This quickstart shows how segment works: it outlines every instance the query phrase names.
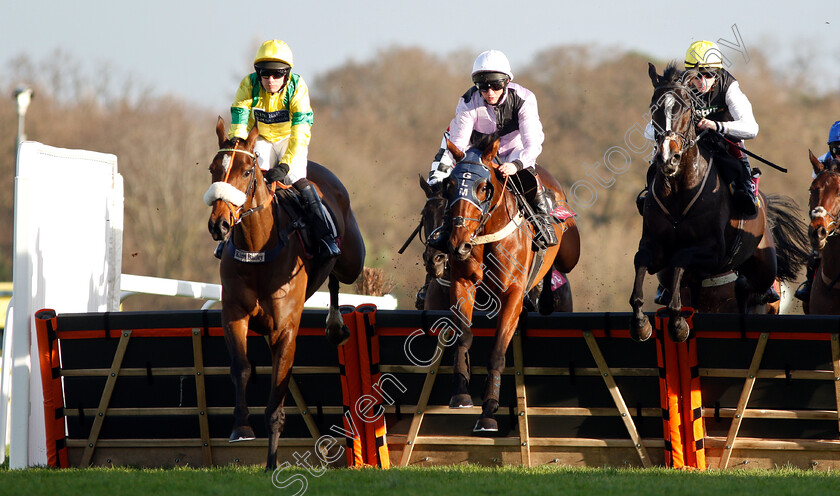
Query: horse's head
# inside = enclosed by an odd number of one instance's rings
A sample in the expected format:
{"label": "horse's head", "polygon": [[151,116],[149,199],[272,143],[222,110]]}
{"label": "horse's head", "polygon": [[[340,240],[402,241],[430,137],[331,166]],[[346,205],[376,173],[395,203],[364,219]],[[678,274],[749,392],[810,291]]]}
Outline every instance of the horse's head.
{"label": "horse's head", "polygon": [[840,171],[838,171],[838,162],[830,157],[828,164],[823,164],[809,149],[809,158],[816,176],[813,180],[809,189],[810,195],[809,204],[811,221],[809,228],[809,236],[813,250],[818,251],[825,247],[828,237],[838,233],[837,229],[840,212]]}
{"label": "horse's head", "polygon": [[692,74],[678,69],[674,63],[668,65],[663,75],[659,76],[654,65],[649,63],[649,75],[655,89],[650,104],[651,121],[654,129],[656,146],[653,163],[665,176],[671,177],[680,172],[680,165],[685,155],[695,144],[695,136],[691,92],[688,86]]}
{"label": "horse's head", "polygon": [[253,151],[258,134],[257,125],[252,129],[246,141],[238,138],[227,139],[224,120],[219,116],[216,128],[219,147],[209,168],[213,183],[204,195],[204,203],[213,208],[207,225],[214,240],[220,241],[228,238],[233,225],[239,221],[245,204],[255,196],[258,184],[263,184],[262,174]]}
{"label": "horse's head", "polygon": [[[442,224],[445,208],[446,200],[442,194],[442,186],[440,182],[430,186],[424,178],[420,175],[419,179],[420,185],[426,196],[426,202],[422,211],[422,228],[425,233],[423,240],[427,238],[429,233]],[[423,254],[424,265],[427,272],[430,276],[437,278],[444,277],[446,265],[448,255],[447,254],[427,245]]]}
{"label": "horse's head", "polygon": [[450,239],[450,249],[456,260],[463,261],[469,257],[472,247],[471,241],[481,232],[489,218],[493,199],[505,193],[494,173],[497,166],[493,161],[497,154],[499,146],[498,135],[483,135],[475,146],[464,153],[447,140],[448,148],[456,159],[457,163],[451,174],[444,183],[444,195],[449,203],[452,220],[452,231]]}

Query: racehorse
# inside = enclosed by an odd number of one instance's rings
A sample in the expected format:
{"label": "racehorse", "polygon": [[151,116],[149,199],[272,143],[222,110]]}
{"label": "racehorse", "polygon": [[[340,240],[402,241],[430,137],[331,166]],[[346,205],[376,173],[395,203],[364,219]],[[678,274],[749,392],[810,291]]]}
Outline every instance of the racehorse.
{"label": "racehorse", "polygon": [[697,282],[733,269],[738,275],[735,290],[739,311],[746,314],[750,294],[762,294],[773,284],[777,274],[777,255],[774,241],[767,218],[767,198],[760,194],[761,206],[756,215],[744,216],[734,210],[728,188],[719,177],[713,156],[705,147],[699,147],[692,97],[688,87],[694,71],[680,71],[673,62],[666,69],[663,75],[659,76],[654,65],[649,63],[649,75],[655,89],[650,106],[652,123],[655,129],[655,151],[653,162],[656,172],[645,198],[642,236],[634,259],[635,279],[630,302],[633,312],[630,325],[631,336],[639,342],[648,339],[652,333],[651,324],[641,309],[644,302],[642,288],[646,273],[654,274],[664,270],[666,287],[672,296],[667,306],[669,317],[668,333],[673,341],[682,342],[688,338],[689,328],[681,314],[683,278]]}
{"label": "racehorse", "polygon": [[[809,255],[807,227],[802,220],[798,205],[789,197],[781,195],[766,195],[767,219],[776,251],[777,275],[773,285],[778,294],[781,290],[781,284],[793,282],[798,276]],[[682,288],[681,299],[694,309],[698,313],[737,313],[741,311],[736,293],[739,275],[736,271],[731,270],[699,280],[692,280],[690,276],[684,276],[681,284]],[[749,296],[747,303],[747,313],[756,314],[779,314],[781,310],[781,300],[766,302],[763,294],[754,293]]]}
{"label": "racehorse", "polygon": [[[416,306],[417,310],[446,310],[450,308],[449,291],[450,283],[449,278],[448,254],[426,245],[422,256],[426,273],[426,277],[424,285],[425,293],[421,299],[419,292]],[[573,304],[571,288],[566,274],[561,274],[555,269],[548,272],[539,283],[527,293],[533,311],[535,303],[541,315],[547,315],[555,311],[564,312],[573,312]],[[442,195],[440,183],[431,186],[423,177],[419,175],[419,183],[425,194],[426,201],[421,212],[420,232],[422,240],[437,227],[442,224],[447,201]],[[543,293],[544,287],[548,290]]]}
{"label": "racehorse", "polygon": [[249,412],[246,401],[246,388],[252,371],[247,355],[246,335],[249,329],[266,336],[272,356],[272,385],[265,413],[268,441],[267,470],[275,469],[278,443],[285,421],[284,400],[287,392],[295,350],[295,342],[305,300],[329,278],[330,305],[326,323],[326,336],[334,345],[343,344],[350,337],[338,310],[338,283],[352,284],[362,271],[365,254],[365,247],[350,205],[348,194],[336,176],[319,164],[309,161],[307,178],[319,189],[325,203],[334,214],[334,220],[341,239],[341,256],[328,260],[320,260],[307,252],[296,230],[300,224],[291,218],[292,209],[277,202],[271,189],[266,184],[253,152],[259,129],[255,125],[246,139],[227,139],[224,120],[219,116],[216,127],[219,147],[209,167],[213,182],[203,198],[212,209],[208,224],[213,240],[227,241],[220,265],[222,289],[222,321],[225,339],[231,360],[231,377],[235,387],[236,403],[230,442],[254,439],[255,435],[248,421]]}
{"label": "racehorse", "polygon": [[809,150],[809,157],[816,177],[813,180],[809,189],[810,195],[809,205],[810,209],[810,218],[809,235],[812,250],[820,259],[818,268],[815,272],[809,301],[804,305],[806,313],[821,314],[840,314],[840,287],[837,282],[840,278],[840,240],[836,235],[840,233],[837,229],[840,216],[840,164],[832,158],[826,166]]}
{"label": "racehorse", "polygon": [[[465,154],[447,140],[447,146],[457,162],[450,176],[444,180],[444,195],[449,203],[452,231],[448,241],[450,272],[450,301],[455,302],[452,308],[453,320],[458,326],[454,340],[454,363],[453,388],[449,408],[464,408],[474,406],[469,392],[470,370],[469,350],[472,342],[471,321],[474,309],[497,312],[495,339],[487,365],[488,373],[486,388],[483,396],[482,413],[474,428],[474,432],[493,432],[499,430],[494,414],[498,407],[501,375],[505,367],[505,353],[516,329],[525,293],[553,267],[562,272],[570,272],[578,262],[580,254],[580,237],[573,217],[552,225],[560,244],[548,248],[540,262],[540,253],[532,250],[534,234],[533,226],[519,214],[516,197],[497,176],[496,165],[493,160],[498,152],[499,140],[497,135],[481,135]],[[558,182],[544,170],[540,175],[545,186],[552,191],[558,204],[565,203],[566,198]]]}

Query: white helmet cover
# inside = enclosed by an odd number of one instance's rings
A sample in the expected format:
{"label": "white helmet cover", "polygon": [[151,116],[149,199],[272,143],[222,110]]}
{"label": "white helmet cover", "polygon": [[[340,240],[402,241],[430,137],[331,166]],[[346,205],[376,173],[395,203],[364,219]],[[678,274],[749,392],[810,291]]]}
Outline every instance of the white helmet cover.
{"label": "white helmet cover", "polygon": [[502,51],[494,50],[488,50],[480,54],[476,59],[473,65],[472,76],[484,72],[497,72],[502,73],[508,76],[511,81],[514,77],[511,70],[509,61]]}

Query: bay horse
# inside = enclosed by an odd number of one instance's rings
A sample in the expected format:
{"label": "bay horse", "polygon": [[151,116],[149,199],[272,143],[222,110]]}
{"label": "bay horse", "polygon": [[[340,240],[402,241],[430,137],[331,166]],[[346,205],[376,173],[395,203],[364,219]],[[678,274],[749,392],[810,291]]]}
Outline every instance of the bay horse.
{"label": "bay horse", "polygon": [[840,239],[836,235],[840,233],[837,228],[840,215],[840,164],[830,156],[828,162],[824,165],[809,149],[809,157],[815,176],[809,188],[810,200],[809,198],[810,216],[809,237],[814,255],[819,257],[819,266],[815,272],[809,301],[804,305],[805,313],[818,314],[840,314],[840,251]]}
{"label": "bay horse", "polygon": [[[448,254],[431,247],[427,243],[422,256],[426,275],[424,284],[425,294],[421,299],[419,292],[416,304],[417,310],[446,310],[450,308],[449,291],[450,283],[449,278]],[[532,305],[537,305],[529,310],[538,309],[543,316],[556,312],[573,312],[573,301],[571,288],[567,275],[552,269],[528,293]],[[427,198],[421,213],[420,231],[421,239],[426,239],[433,230],[442,224],[447,200],[442,195],[441,182],[431,185],[420,175],[419,183]]]}
{"label": "bay horse", "polygon": [[265,413],[268,441],[266,471],[276,467],[279,438],[285,423],[284,401],[288,388],[304,302],[329,278],[330,303],[326,324],[326,337],[335,345],[343,344],[350,337],[338,309],[338,283],[352,284],[364,268],[365,246],[350,205],[348,193],[335,175],[318,163],[308,162],[307,176],[320,192],[324,202],[334,214],[335,225],[341,238],[341,255],[334,259],[320,260],[307,252],[288,211],[278,204],[271,189],[266,184],[253,152],[259,129],[255,125],[246,139],[227,139],[224,120],[219,116],[216,127],[219,147],[209,168],[213,181],[203,199],[212,208],[208,228],[214,240],[227,242],[220,264],[222,291],[222,322],[226,344],[231,358],[231,377],[235,387],[234,423],[229,442],[254,439],[255,435],[248,421],[249,411],[246,400],[246,389],[252,370],[247,355],[246,335],[249,329],[266,336],[272,356],[271,388]]}
{"label": "bay horse", "polygon": [[[498,407],[501,375],[505,367],[505,353],[516,329],[522,308],[523,297],[553,266],[562,272],[569,272],[576,266],[580,255],[580,237],[573,216],[562,223],[552,224],[560,243],[545,250],[542,264],[531,265],[540,255],[532,250],[533,226],[520,215],[515,196],[498,177],[494,159],[498,152],[499,140],[497,135],[481,135],[465,154],[447,140],[447,147],[457,162],[450,176],[444,180],[443,196],[448,199],[452,230],[448,241],[450,272],[450,301],[455,302],[452,306],[453,320],[458,326],[454,340],[454,363],[453,388],[449,408],[465,408],[474,406],[469,392],[470,370],[469,352],[473,336],[470,326],[474,310],[497,310],[495,338],[487,365],[488,373],[481,414],[474,428],[474,432],[494,432],[499,429],[494,414]],[[557,203],[564,205],[566,198],[558,182],[547,171],[539,171],[543,184],[553,192]],[[482,298],[475,298],[478,292],[484,293]]]}
{"label": "bay horse", "polygon": [[735,211],[728,188],[720,178],[711,152],[698,146],[693,100],[688,86],[694,73],[677,69],[675,63],[670,63],[661,77],[653,64],[649,64],[649,76],[655,89],[650,103],[651,119],[655,129],[655,149],[652,165],[656,168],[644,205],[642,234],[634,260],[635,278],[630,303],[633,313],[630,324],[630,336],[639,342],[650,338],[652,330],[648,317],[642,312],[643,298],[643,284],[646,274],[664,273],[664,287],[673,295],[667,306],[669,317],[668,333],[673,341],[682,342],[688,338],[689,328],[681,313],[683,279],[698,281],[733,270],[738,274],[735,290],[740,313],[746,313],[749,295],[757,293],[762,294],[773,284],[777,274],[777,258],[775,244],[767,220],[767,198],[760,192],[761,206],[754,216],[745,216]]}

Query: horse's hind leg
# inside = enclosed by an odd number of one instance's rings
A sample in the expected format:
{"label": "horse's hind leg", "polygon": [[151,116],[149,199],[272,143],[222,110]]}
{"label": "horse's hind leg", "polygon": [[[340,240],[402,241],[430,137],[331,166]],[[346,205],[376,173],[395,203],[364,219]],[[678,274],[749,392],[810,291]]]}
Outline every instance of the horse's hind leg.
{"label": "horse's hind leg", "polygon": [[328,287],[330,295],[330,304],[326,324],[326,336],[331,343],[336,346],[340,346],[346,343],[350,336],[350,331],[344,323],[339,310],[338,294],[339,290],[339,283],[338,278],[334,275],[330,273],[329,278]]}
{"label": "horse's hind leg", "polygon": [[246,340],[247,322],[238,321],[227,324],[225,331],[225,338],[231,361],[230,373],[235,389],[234,423],[230,437],[229,442],[245,441],[254,439],[255,435],[248,422],[249,412],[246,400],[246,389],[251,373],[251,365],[247,358],[247,344]]}
{"label": "horse's hind leg", "polygon": [[291,375],[291,371],[296,345],[295,340],[296,332],[291,329],[285,329],[276,335],[274,342],[270,344],[272,355],[272,386],[265,411],[265,418],[268,435],[268,451],[266,465],[266,471],[273,471],[276,467],[279,439],[285,425],[285,411],[283,405]]}

